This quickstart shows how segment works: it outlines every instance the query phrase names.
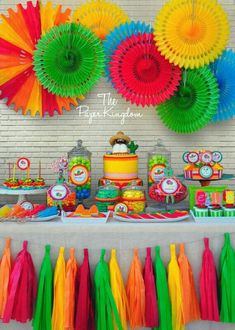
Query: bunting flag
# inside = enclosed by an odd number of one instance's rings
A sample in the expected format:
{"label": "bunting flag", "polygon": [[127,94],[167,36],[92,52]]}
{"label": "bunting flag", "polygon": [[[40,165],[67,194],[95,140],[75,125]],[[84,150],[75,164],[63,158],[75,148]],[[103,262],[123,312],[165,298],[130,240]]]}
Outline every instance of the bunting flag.
{"label": "bunting flag", "polygon": [[0,317],[3,318],[5,308],[8,296],[9,283],[12,264],[11,255],[11,250],[10,243],[11,245],[11,240],[10,238],[6,238],[5,246],[2,258],[1,257],[0,268]]}
{"label": "bunting flag", "polygon": [[27,249],[28,241],[23,241],[23,249],[17,254],[10,277],[8,296],[3,317],[3,323],[8,323],[11,319],[19,322],[24,323],[32,319],[35,301],[37,293],[37,280],[33,262],[32,258],[30,254]]}
{"label": "bunting flag", "polygon": [[[127,324],[129,312],[129,307],[125,288],[121,272],[118,263],[115,249],[111,249],[111,256],[109,264],[110,277],[110,281],[112,292],[120,318],[123,330],[127,330],[128,329]],[[118,328],[115,324],[115,330]]]}
{"label": "bunting flag", "polygon": [[178,261],[180,272],[182,292],[183,306],[183,324],[185,325],[193,321],[200,320],[200,312],[199,303],[197,298],[192,268],[187,257],[185,253],[185,247],[183,243],[181,243],[180,246],[180,252],[178,257]]}
{"label": "bunting flag", "polygon": [[158,310],[157,301],[156,290],[155,281],[152,262],[151,252],[151,248],[148,247],[146,250],[146,255],[144,271],[145,293],[145,322],[146,320],[145,326],[148,327],[152,328],[154,327],[158,327],[159,324],[158,319]]}
{"label": "bunting flag", "polygon": [[221,252],[220,259],[220,284],[221,292],[220,296],[221,302],[220,314],[220,318],[222,322],[231,323],[235,323],[235,280],[234,282],[235,276],[235,254],[234,250],[231,245],[230,238],[230,234],[225,232],[225,238],[224,245]]}
{"label": "bunting flag", "polygon": [[77,301],[76,316],[75,330],[95,330],[95,325],[93,305],[91,295],[92,297],[92,288],[90,271],[89,258],[88,249],[84,249],[84,257],[83,262],[79,269],[79,285]]}
{"label": "bunting flag", "polygon": [[127,296],[129,303],[130,310],[130,314],[129,318],[131,329],[134,329],[138,327],[145,327],[145,290],[142,265],[138,255],[138,249],[134,249],[134,255],[129,271],[126,290],[127,292]]}
{"label": "bunting flag", "polygon": [[215,263],[213,254],[209,247],[209,239],[204,237],[204,245],[205,247],[202,259],[202,265],[200,277],[200,296],[201,300],[200,302],[201,312],[201,316],[202,320],[206,320],[219,322],[220,319],[219,314],[218,304],[217,281],[217,275]]}
{"label": "bunting flag", "polygon": [[52,330],[51,314],[52,316],[52,304],[53,282],[53,272],[51,260],[50,255],[50,249],[51,249],[50,245],[45,245],[45,252],[43,260],[41,266],[39,276],[37,297],[34,316],[32,324],[34,330]]}
{"label": "bunting flag", "polygon": [[54,277],[54,297],[53,302],[52,323],[52,330],[64,330],[64,310],[65,302],[64,300],[65,296],[64,291],[65,293],[65,266],[64,251],[64,247],[60,247],[59,254],[56,264],[55,268]]}
{"label": "bunting flag", "polygon": [[77,261],[75,255],[75,249],[71,247],[70,252],[70,257],[66,265],[65,287],[65,304],[64,329],[67,330],[74,330],[75,328],[75,318],[74,320],[75,312],[75,302],[76,290],[78,279],[78,266]]}
{"label": "bunting flag", "polygon": [[167,276],[165,268],[162,260],[160,254],[160,248],[158,245],[155,249],[155,262],[154,267],[155,273],[155,277],[157,292],[158,301],[159,321],[159,325],[158,329],[154,328],[154,330],[172,330],[171,304],[170,299],[168,287]]}
{"label": "bunting flag", "polygon": [[171,258],[168,267],[168,279],[169,291],[171,300],[172,308],[172,329],[175,330],[184,330],[183,319],[183,304],[182,289],[182,285],[180,275],[180,271],[176,255],[176,248],[175,244],[171,244],[170,247],[170,254]]}

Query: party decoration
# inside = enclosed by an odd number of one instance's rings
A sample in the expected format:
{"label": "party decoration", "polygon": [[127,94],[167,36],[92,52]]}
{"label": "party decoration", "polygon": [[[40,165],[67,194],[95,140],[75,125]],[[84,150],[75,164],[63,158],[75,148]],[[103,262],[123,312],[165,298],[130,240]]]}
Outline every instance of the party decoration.
{"label": "party decoration", "polygon": [[183,307],[182,286],[179,266],[178,264],[176,254],[176,248],[175,244],[171,244],[170,247],[170,254],[171,258],[168,267],[168,279],[169,291],[172,307],[172,328],[175,330],[184,330],[183,319]]}
{"label": "party decoration", "polygon": [[212,251],[210,250],[209,243],[209,239],[204,237],[204,244],[205,248],[203,253],[201,273],[200,274],[200,298],[201,319],[206,320],[219,322],[220,319],[218,305],[217,282],[217,276],[215,263]]}
{"label": "party decoration", "polygon": [[183,243],[181,243],[180,246],[180,252],[178,257],[178,261],[182,286],[182,290],[183,312],[183,324],[185,325],[189,323],[190,322],[200,320],[200,312],[198,300],[196,294],[193,272],[192,273],[192,268],[187,257],[185,253],[185,247]]}
{"label": "party decoration", "polygon": [[158,311],[157,300],[155,282],[151,253],[151,248],[147,248],[146,251],[146,255],[144,271],[145,293],[145,326],[150,328],[157,327],[158,327],[159,323],[158,316]]}
{"label": "party decoration", "polygon": [[158,245],[155,249],[155,258],[154,267],[157,293],[158,303],[159,321],[159,325],[158,329],[154,328],[156,330],[172,330],[171,306],[171,305],[168,286],[167,280],[167,276],[163,261],[162,260],[160,254],[160,248]]}
{"label": "party decoration", "polygon": [[213,118],[213,122],[216,122],[228,119],[230,119],[234,116],[235,112],[235,83],[233,78],[235,74],[235,52],[231,50],[225,50],[219,58],[214,62],[210,66],[210,67],[218,82],[220,91],[220,95],[219,104],[217,112]]}
{"label": "party decoration", "polygon": [[53,272],[51,260],[50,255],[50,249],[51,249],[50,245],[45,245],[45,252],[43,260],[41,265],[38,282],[38,288],[37,297],[34,316],[32,324],[34,330],[51,330],[52,328],[51,316],[52,312],[52,303],[53,281]]}
{"label": "party decoration", "polygon": [[95,330],[94,310],[93,307],[91,294],[92,290],[91,278],[90,271],[89,258],[88,249],[84,249],[84,257],[83,262],[79,269],[79,284],[77,300],[75,330],[85,330],[83,329]]}
{"label": "party decoration", "polygon": [[201,0],[194,1],[190,0],[178,0],[176,1],[168,1],[162,8],[157,16],[154,29],[155,41],[159,51],[172,63],[179,66],[192,69],[201,67],[208,64],[217,58],[223,51],[227,43],[229,36],[229,24],[227,16],[225,12],[219,3],[212,0],[205,1]]}
{"label": "party decoration", "polygon": [[115,4],[104,0],[92,0],[88,1],[76,10],[73,15],[73,21],[80,23],[90,29],[103,41],[109,33],[116,27],[120,26],[120,24],[126,23],[130,19],[125,12]]}
{"label": "party decoration", "polygon": [[69,19],[70,11],[68,8],[64,13],[60,5],[53,8],[50,2],[45,5],[39,4],[38,0],[34,6],[32,1],[28,1],[25,9],[21,4],[17,4],[17,11],[8,10],[8,16],[1,15],[2,21],[0,25],[0,58],[1,62],[0,73],[0,90],[1,92],[0,99],[7,99],[6,104],[9,106],[14,106],[14,110],[18,112],[22,108],[22,114],[30,113],[34,117],[38,113],[42,118],[47,114],[52,117],[55,112],[62,115],[63,109],[69,111],[71,105],[78,106],[77,99],[83,99],[83,96],[77,96],[73,98],[66,98],[54,95],[42,87],[34,73],[33,60],[33,56],[37,42],[43,34],[56,25],[65,24]]}
{"label": "party decoration", "polygon": [[8,291],[12,264],[11,255],[11,250],[10,243],[11,245],[11,240],[10,238],[6,238],[5,246],[3,254],[1,259],[0,266],[0,317],[2,320],[4,313],[6,304],[8,296]]}
{"label": "party decoration", "polygon": [[143,33],[145,34],[132,35],[119,44],[112,57],[110,64],[110,72],[113,85],[122,96],[133,104],[145,106],[147,106],[159,104],[170,98],[176,91],[181,79],[181,70],[177,67],[171,64],[159,53],[154,44],[152,33]]}
{"label": "party decoration", "polygon": [[64,316],[65,294],[65,266],[64,251],[64,247],[60,247],[59,254],[56,264],[54,274],[54,297],[53,302],[52,323],[52,330],[64,330]]}
{"label": "party decoration", "polygon": [[138,255],[138,249],[135,249],[133,259],[129,271],[126,289],[129,305],[130,311],[129,320],[131,328],[134,329],[137,327],[144,327],[145,323],[145,290],[142,265]]}
{"label": "party decoration", "polygon": [[107,35],[106,40],[104,40],[104,48],[106,60],[105,72],[108,79],[111,80],[110,71],[110,62],[112,58],[112,56],[114,52],[122,41],[129,37],[133,36],[131,35],[136,35],[144,33],[148,33],[152,32],[151,26],[143,22],[137,21],[138,22],[130,21],[132,22],[127,22],[115,28],[111,33]]}
{"label": "party decoration", "polygon": [[189,134],[198,131],[209,123],[216,113],[219,100],[219,88],[216,79],[208,67],[204,67],[196,70],[189,70],[184,72],[184,77],[178,90],[171,99],[158,106],[157,111],[164,124],[170,129],[181,134]]}
{"label": "party decoration", "polygon": [[27,249],[28,241],[23,241],[23,249],[17,254],[12,270],[10,277],[8,296],[4,312],[3,319],[3,323],[9,323],[10,320],[15,320],[18,322],[25,323],[32,319],[34,307],[37,291],[37,280],[33,262],[32,258],[30,254]]}
{"label": "party decoration", "polygon": [[230,234],[225,232],[224,237],[225,239],[223,248],[222,249],[220,257],[220,275],[221,301],[220,314],[220,318],[222,322],[230,323],[235,323],[235,289],[234,285],[235,269],[235,256],[234,251],[231,245],[230,238]]}
{"label": "party decoration", "polygon": [[63,24],[54,27],[38,41],[34,55],[34,69],[37,77],[42,85],[51,93],[64,97],[74,97],[89,92],[101,76],[104,68],[104,52],[103,47],[99,39],[88,29],[80,24],[70,23],[72,24]]}
{"label": "party decoration", "polygon": [[[115,249],[111,249],[111,256],[109,264],[110,279],[110,283],[114,300],[117,308],[123,330],[127,330],[127,323],[129,312],[129,307],[127,299],[126,292],[121,272],[118,263]],[[117,329],[117,327],[114,328]]]}

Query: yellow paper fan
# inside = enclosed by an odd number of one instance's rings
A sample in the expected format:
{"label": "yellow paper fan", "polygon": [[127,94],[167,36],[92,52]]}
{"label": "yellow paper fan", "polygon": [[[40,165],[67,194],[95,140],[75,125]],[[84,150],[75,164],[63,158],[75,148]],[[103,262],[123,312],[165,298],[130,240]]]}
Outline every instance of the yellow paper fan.
{"label": "yellow paper fan", "polygon": [[119,26],[124,23],[130,21],[129,18],[125,12],[115,4],[102,0],[92,0],[84,4],[75,11],[73,17],[73,21],[78,22],[92,30],[99,38],[103,40],[106,39],[106,35],[110,33],[114,28]]}
{"label": "yellow paper fan", "polygon": [[214,0],[171,0],[163,6],[156,19],[154,30],[155,40],[157,46],[162,55],[166,57],[170,62],[181,67],[194,69],[208,64],[218,58],[224,49],[229,37],[229,24],[227,16],[222,7]]}

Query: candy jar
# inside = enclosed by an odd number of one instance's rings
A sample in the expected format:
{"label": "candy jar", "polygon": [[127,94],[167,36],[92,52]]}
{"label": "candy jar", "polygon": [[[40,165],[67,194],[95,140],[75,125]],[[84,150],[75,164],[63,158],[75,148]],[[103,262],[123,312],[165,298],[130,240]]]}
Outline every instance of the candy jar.
{"label": "candy jar", "polygon": [[165,147],[162,143],[161,139],[157,139],[157,143],[154,147],[148,154],[148,188],[150,188],[154,183],[158,182],[165,176],[164,171],[166,167],[171,165],[171,152],[165,148]]}
{"label": "candy jar", "polygon": [[142,186],[138,186],[135,181],[132,181],[131,185],[127,186],[126,187],[122,189],[122,201],[129,207],[130,211],[134,212],[135,213],[141,213],[145,211],[146,202],[146,198],[144,189]]}
{"label": "candy jar", "polygon": [[119,201],[120,197],[120,191],[118,187],[117,187],[109,181],[108,180],[104,183],[106,184],[103,186],[98,187],[97,191],[96,192],[96,196],[95,201],[96,199],[96,205],[98,208],[99,212],[106,212],[108,211],[108,207],[114,205]]}
{"label": "candy jar", "polygon": [[86,149],[82,144],[82,140],[77,140],[77,146],[72,149],[68,154],[69,182],[76,186],[76,194],[78,201],[82,201],[85,199],[89,198],[91,190],[91,152]]}

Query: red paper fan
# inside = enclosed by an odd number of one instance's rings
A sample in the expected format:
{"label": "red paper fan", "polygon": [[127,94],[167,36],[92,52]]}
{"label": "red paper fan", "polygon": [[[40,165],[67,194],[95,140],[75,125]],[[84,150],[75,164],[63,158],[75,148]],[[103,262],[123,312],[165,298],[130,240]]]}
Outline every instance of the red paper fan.
{"label": "red paper fan", "polygon": [[180,68],[171,64],[159,53],[154,44],[152,33],[145,33],[143,34],[133,35],[122,42],[115,51],[110,64],[110,69],[112,81],[114,86],[120,94],[133,104],[147,106],[159,104],[167,100],[174,94],[181,79],[181,72]]}

